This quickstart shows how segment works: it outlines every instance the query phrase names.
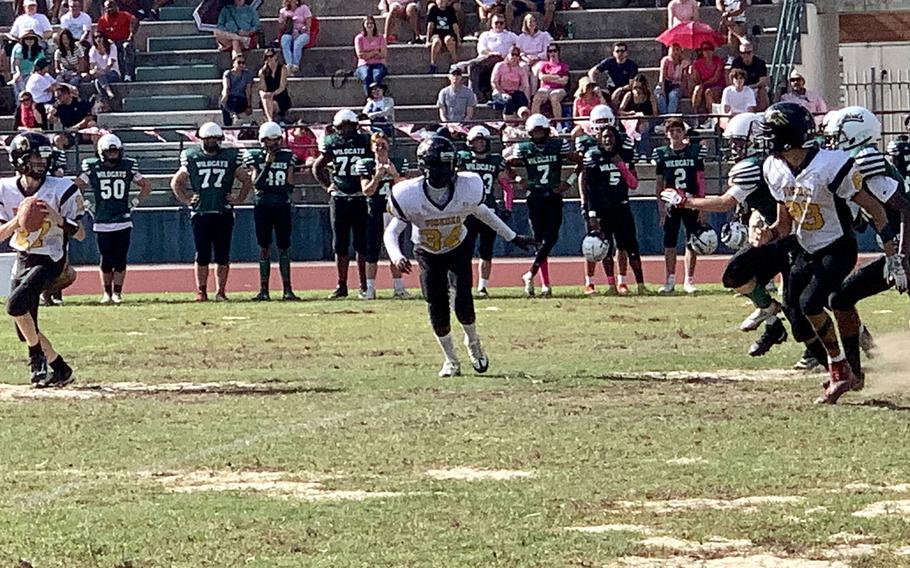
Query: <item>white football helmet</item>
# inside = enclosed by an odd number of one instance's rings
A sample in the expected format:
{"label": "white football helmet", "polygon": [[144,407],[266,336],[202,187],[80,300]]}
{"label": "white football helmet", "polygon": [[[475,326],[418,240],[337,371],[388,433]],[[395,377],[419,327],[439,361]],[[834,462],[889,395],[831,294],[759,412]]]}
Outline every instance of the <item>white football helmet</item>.
{"label": "white football helmet", "polygon": [[687,245],[691,250],[700,255],[709,255],[714,253],[718,246],[719,239],[716,231],[710,227],[704,227],[692,234],[687,241]]}
{"label": "white football helmet", "polygon": [[612,242],[601,239],[597,234],[589,233],[584,238],[582,242],[582,253],[586,260],[590,262],[599,262],[610,255]]}
{"label": "white football helmet", "polygon": [[221,127],[217,124],[213,122],[207,122],[200,126],[198,133],[198,138],[202,139],[209,138],[223,138],[224,134]]}
{"label": "white football helmet", "polygon": [[262,143],[265,139],[278,138],[283,138],[283,129],[278,123],[271,121],[263,123],[259,128],[258,135],[258,140]]}
{"label": "white football helmet", "polygon": [[748,228],[741,222],[737,220],[733,220],[723,226],[721,230],[720,241],[730,249],[736,251],[740,250],[748,244],[749,233]]}
{"label": "white football helmet", "polygon": [[123,145],[121,140],[116,135],[108,133],[102,136],[97,143],[97,155],[103,160],[105,157],[104,152],[115,149],[120,151],[122,154]]}
{"label": "white football helmet", "polygon": [[550,125],[550,121],[545,115],[539,114],[533,114],[526,119],[525,126],[526,130],[529,134],[536,128],[543,128],[549,131]]}
{"label": "white football helmet", "polygon": [[469,143],[478,138],[489,139],[491,135],[490,131],[485,127],[480,125],[476,125],[470,129],[467,135],[467,140]]}
{"label": "white football helmet", "polygon": [[609,126],[616,126],[616,118],[614,113],[610,106],[603,104],[594,106],[588,118],[590,122],[592,132],[596,133]]}
{"label": "white football helmet", "polygon": [[864,107],[852,106],[839,110],[826,127],[825,134],[838,148],[849,151],[867,144],[877,143],[881,138],[882,129],[881,122],[871,111]]}
{"label": "white football helmet", "polygon": [[723,133],[723,137],[727,143],[727,150],[732,160],[739,160],[760,153],[761,148],[758,135],[763,118],[762,113],[740,113],[730,119]]}
{"label": "white football helmet", "polygon": [[334,116],[333,121],[333,126],[338,127],[347,122],[358,124],[359,120],[357,114],[349,109],[342,109],[337,112]]}

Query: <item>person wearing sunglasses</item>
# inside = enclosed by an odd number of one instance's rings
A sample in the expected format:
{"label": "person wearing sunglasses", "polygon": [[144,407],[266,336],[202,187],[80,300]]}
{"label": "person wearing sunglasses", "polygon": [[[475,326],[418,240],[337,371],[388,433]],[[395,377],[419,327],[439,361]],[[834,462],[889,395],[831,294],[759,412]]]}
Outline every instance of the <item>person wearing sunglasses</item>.
{"label": "person wearing sunglasses", "polygon": [[766,62],[761,58],[755,55],[753,44],[749,42],[742,42],[739,47],[740,56],[734,59],[731,65],[731,69],[742,69],[746,74],[746,86],[750,87],[755,93],[757,102],[757,106],[756,111],[762,111],[768,107],[769,103],[768,87],[769,85],[769,76]]}
{"label": "person wearing sunglasses", "polygon": [[220,104],[224,126],[231,126],[236,116],[242,114],[248,116],[252,114],[251,102],[252,98],[252,86],[254,75],[252,71],[247,68],[245,56],[241,54],[236,54],[233,59],[233,66],[223,74]]}
{"label": "person wearing sunglasses", "polygon": [[798,71],[794,70],[789,77],[789,87],[788,92],[782,95],[781,102],[794,102],[805,107],[814,115],[822,115],[828,112],[828,107],[825,101],[818,92],[806,89],[805,78]]}
{"label": "person wearing sunglasses", "polygon": [[549,102],[552,117],[558,120],[562,117],[562,100],[566,97],[569,78],[569,65],[560,59],[560,50],[558,45],[552,43],[547,50],[547,60],[542,63],[538,69],[537,76],[540,85],[533,97],[531,108],[532,114],[540,113],[544,103]]}
{"label": "person wearing sunglasses", "polygon": [[602,74],[606,72],[608,76],[608,85],[606,85],[606,92],[612,99],[614,106],[618,106],[625,95],[630,90],[629,86],[633,77],[639,74],[639,66],[629,57],[627,43],[619,42],[613,45],[612,56],[603,59],[588,71],[587,76],[591,81],[597,84]]}
{"label": "person wearing sunglasses", "polygon": [[489,100],[492,95],[492,87],[490,81],[493,67],[498,63],[506,58],[511,48],[517,44],[518,36],[506,28],[504,15],[494,15],[491,20],[491,29],[482,33],[478,39],[477,48],[478,56],[468,63],[470,71],[470,84],[480,97],[482,103]]}

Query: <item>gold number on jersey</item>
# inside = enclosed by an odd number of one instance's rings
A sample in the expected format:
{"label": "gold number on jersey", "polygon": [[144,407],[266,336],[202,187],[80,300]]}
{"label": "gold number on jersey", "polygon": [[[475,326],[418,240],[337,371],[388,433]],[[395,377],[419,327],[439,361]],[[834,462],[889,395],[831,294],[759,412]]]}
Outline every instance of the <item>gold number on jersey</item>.
{"label": "gold number on jersey", "polygon": [[419,233],[421,238],[421,246],[430,251],[438,251],[444,248],[453,248],[459,245],[461,234],[461,225],[457,225],[450,230],[444,238],[440,229],[434,228],[428,228],[420,229]]}
{"label": "gold number on jersey", "polygon": [[45,237],[52,227],[50,220],[45,220],[39,230],[38,228],[38,236],[34,242],[30,242],[28,238],[31,233],[21,228],[16,231],[16,242],[18,246],[24,249],[29,250],[33,248],[40,248],[44,246],[44,241]]}
{"label": "gold number on jersey", "polygon": [[818,204],[812,203],[806,207],[803,203],[797,202],[789,202],[787,206],[789,212],[791,216],[802,230],[813,231],[822,229],[825,225],[825,220],[822,213],[821,208]]}

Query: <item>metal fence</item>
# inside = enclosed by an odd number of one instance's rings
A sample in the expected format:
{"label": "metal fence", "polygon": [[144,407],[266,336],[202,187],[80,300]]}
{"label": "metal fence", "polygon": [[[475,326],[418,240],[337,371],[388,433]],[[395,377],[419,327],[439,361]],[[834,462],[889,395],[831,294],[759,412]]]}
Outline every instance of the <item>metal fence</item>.
{"label": "metal fence", "polygon": [[873,111],[881,119],[886,144],[898,134],[905,132],[904,119],[910,106],[910,69],[894,72],[872,67],[864,71],[842,73],[841,92],[841,102],[843,106],[863,106]]}

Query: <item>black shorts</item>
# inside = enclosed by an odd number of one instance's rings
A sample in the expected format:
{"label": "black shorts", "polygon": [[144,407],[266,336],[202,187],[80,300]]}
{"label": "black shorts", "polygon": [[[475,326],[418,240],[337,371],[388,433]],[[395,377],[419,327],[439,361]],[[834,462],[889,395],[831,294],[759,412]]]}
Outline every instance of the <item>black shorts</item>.
{"label": "black shorts", "polygon": [[478,251],[479,257],[483,260],[488,261],[492,261],[495,241],[497,235],[496,231],[473,216],[469,216],[465,221],[465,225],[468,230],[467,236],[465,240],[469,243],[469,248],[473,256],[475,245],[479,240]]}
{"label": "black shorts", "polygon": [[218,265],[230,265],[230,252],[234,220],[233,211],[224,213],[209,213],[197,214],[192,217],[192,221],[196,253],[195,261],[197,265],[206,266],[213,261]]}
{"label": "black shorts", "polygon": [[333,249],[336,255],[347,256],[352,242],[354,251],[359,254],[365,255],[366,251],[368,215],[366,199],[361,197],[339,197],[333,196],[330,200],[330,218],[333,231]]}
{"label": "black shorts", "polygon": [[765,286],[778,274],[783,274],[785,281],[789,273],[790,255],[797,245],[796,236],[790,236],[760,247],[755,247],[748,245],[734,254],[725,269],[722,280],[725,287],[735,289],[744,286],[754,278],[759,286]]}
{"label": "black shorts", "polygon": [[510,94],[510,99],[505,103],[503,113],[509,115],[517,114],[518,110],[522,108],[530,105],[527,97],[524,92],[519,90]]}
{"label": "black shorts", "polygon": [[429,316],[434,329],[445,329],[450,327],[450,301],[449,297],[450,283],[455,289],[454,307],[458,320],[463,324],[472,324],[475,320],[475,314],[472,293],[472,270],[471,263],[472,253],[467,240],[454,250],[439,254],[428,253],[420,249],[415,250],[415,256],[420,268],[420,281],[422,293],[428,305]]}
{"label": "black shorts", "polygon": [[637,239],[637,231],[633,214],[628,203],[623,203],[597,209],[595,212],[605,238],[615,241],[617,249],[625,251],[630,258],[637,258],[639,254],[639,245]]}
{"label": "black shorts", "polygon": [[378,263],[381,255],[383,244],[383,236],[385,225],[385,216],[387,208],[387,196],[378,194],[372,196],[367,199],[367,234],[366,251],[364,255],[366,263]]}
{"label": "black shorts", "polygon": [[688,209],[673,208],[668,210],[663,227],[664,232],[663,239],[663,244],[665,249],[675,249],[678,245],[679,232],[682,224],[684,226],[687,238],[698,230],[701,226],[699,219],[699,212],[694,210]]}
{"label": "black shorts", "polygon": [[125,229],[109,232],[97,232],[96,234],[100,259],[100,270],[105,273],[116,272],[122,272],[126,270],[128,252],[129,250],[132,228],[125,228]]}
{"label": "black shorts", "polygon": [[258,204],[254,208],[254,215],[256,239],[260,248],[267,248],[271,247],[273,231],[278,250],[286,250],[290,248],[292,225],[292,211],[290,203],[277,205]]}
{"label": "black shorts", "polygon": [[[30,313],[38,330],[38,310],[41,293],[61,275],[65,262],[65,257],[58,261],[53,261],[50,257],[43,255],[31,255],[19,252],[11,285],[11,291],[6,304],[7,312],[10,316],[17,317]],[[21,342],[25,340],[16,325],[17,334]]]}
{"label": "black shorts", "polygon": [[890,289],[893,285],[885,275],[886,258],[883,256],[878,259],[857,269],[846,279],[841,287],[831,298],[831,308],[840,311],[846,311],[852,309],[862,300],[873,296]]}

